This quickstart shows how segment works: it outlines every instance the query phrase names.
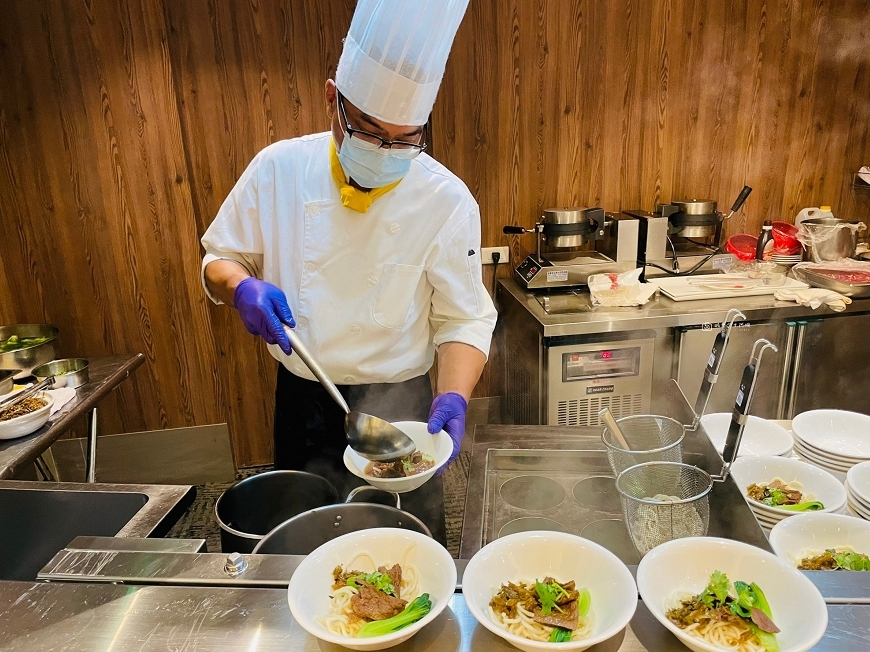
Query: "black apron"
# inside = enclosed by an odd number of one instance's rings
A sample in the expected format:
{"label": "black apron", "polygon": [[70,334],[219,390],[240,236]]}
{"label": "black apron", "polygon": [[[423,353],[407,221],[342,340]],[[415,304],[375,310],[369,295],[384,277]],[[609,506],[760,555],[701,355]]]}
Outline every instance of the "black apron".
{"label": "black apron", "polygon": [[[320,383],[296,376],[279,363],[278,368],[274,430],[275,468],[307,471],[325,477],[334,485],[342,500],[354,488],[367,483],[345,469],[342,456],[347,445],[344,430],[344,412],[329,395]],[[425,375],[400,383],[337,386],[351,409],[373,415],[388,421],[427,421],[433,396],[429,377]],[[401,507],[421,519],[440,543],[446,545],[442,479],[434,476],[417,490],[401,494]]]}

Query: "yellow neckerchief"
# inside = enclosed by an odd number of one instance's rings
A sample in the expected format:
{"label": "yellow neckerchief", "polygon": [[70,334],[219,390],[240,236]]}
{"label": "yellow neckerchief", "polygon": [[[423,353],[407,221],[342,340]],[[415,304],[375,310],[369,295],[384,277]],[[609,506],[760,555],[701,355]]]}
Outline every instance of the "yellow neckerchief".
{"label": "yellow neckerchief", "polygon": [[360,190],[347,183],[347,179],[338,157],[334,141],[330,139],[330,164],[332,175],[338,186],[343,206],[361,213],[367,212],[374,200],[390,191],[400,183],[401,179],[391,184],[366,191]]}

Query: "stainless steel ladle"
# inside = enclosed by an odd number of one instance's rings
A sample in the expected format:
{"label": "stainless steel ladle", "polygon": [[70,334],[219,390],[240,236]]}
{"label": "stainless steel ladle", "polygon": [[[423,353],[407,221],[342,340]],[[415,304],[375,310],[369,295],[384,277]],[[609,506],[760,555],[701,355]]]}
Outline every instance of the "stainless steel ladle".
{"label": "stainless steel ladle", "polygon": [[345,432],[349,447],[368,460],[385,462],[398,460],[411,454],[416,450],[416,445],[406,434],[385,420],[363,413],[350,410],[343,396],[322,368],[299,339],[294,330],[285,325],[284,328],[293,349],[324,387],[330,395],[345,412]]}

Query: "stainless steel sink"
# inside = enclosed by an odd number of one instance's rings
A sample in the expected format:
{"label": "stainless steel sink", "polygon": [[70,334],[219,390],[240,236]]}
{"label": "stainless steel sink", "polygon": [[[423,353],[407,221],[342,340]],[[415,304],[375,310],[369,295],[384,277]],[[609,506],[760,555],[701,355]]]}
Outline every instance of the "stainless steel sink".
{"label": "stainless steel sink", "polygon": [[33,580],[41,568],[61,549],[77,536],[115,536],[149,501],[147,494],[134,492],[41,490],[34,489],[0,488],[0,561],[0,580]]}

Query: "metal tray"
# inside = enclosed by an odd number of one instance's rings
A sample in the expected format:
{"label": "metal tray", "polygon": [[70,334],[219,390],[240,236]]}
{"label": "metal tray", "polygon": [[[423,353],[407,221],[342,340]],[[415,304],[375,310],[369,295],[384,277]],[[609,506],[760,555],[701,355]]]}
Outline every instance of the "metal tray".
{"label": "metal tray", "polygon": [[620,499],[606,454],[602,451],[585,450],[492,449],[487,451],[483,525],[483,545],[508,534],[531,530],[554,530],[580,535],[609,549],[627,564],[638,564],[640,558],[631,541],[624,523]]}
{"label": "metal tray", "polygon": [[870,284],[852,283],[838,280],[816,273],[810,269],[803,269],[802,271],[808,283],[813,286],[834,291],[839,293],[845,296],[859,298],[870,297]]}

